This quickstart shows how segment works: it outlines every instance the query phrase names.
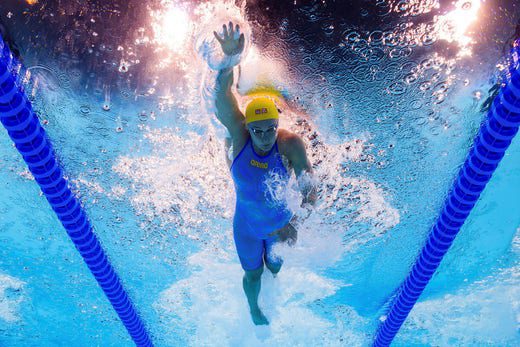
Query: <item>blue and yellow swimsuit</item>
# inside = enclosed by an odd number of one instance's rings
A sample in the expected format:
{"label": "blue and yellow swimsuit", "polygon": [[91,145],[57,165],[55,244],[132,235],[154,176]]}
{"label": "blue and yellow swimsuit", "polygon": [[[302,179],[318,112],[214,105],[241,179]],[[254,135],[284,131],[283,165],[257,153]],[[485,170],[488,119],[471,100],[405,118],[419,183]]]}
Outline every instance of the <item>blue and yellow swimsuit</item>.
{"label": "blue and yellow swimsuit", "polygon": [[[276,143],[267,155],[261,156],[255,152],[250,137],[245,146],[233,161],[230,169],[234,181],[237,199],[233,224],[235,245],[243,269],[249,271],[256,270],[262,266],[264,260],[269,263],[281,263],[281,258],[273,257],[271,253],[273,244],[277,241],[277,236],[267,236],[272,232],[283,227],[289,223],[292,215],[285,202],[275,199],[269,191],[278,189],[282,185],[287,185],[289,175],[283,163]],[[276,176],[275,180],[269,179]]]}

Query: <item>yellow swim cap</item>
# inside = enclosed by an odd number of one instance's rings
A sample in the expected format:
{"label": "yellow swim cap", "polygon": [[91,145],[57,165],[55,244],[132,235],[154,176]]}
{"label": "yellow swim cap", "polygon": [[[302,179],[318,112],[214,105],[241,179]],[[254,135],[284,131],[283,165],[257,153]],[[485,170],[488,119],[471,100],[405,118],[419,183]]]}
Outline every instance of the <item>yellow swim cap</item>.
{"label": "yellow swim cap", "polygon": [[278,110],[274,102],[270,99],[266,97],[259,97],[254,99],[247,105],[245,117],[246,117],[246,125],[252,122],[270,119],[279,119],[279,115]]}

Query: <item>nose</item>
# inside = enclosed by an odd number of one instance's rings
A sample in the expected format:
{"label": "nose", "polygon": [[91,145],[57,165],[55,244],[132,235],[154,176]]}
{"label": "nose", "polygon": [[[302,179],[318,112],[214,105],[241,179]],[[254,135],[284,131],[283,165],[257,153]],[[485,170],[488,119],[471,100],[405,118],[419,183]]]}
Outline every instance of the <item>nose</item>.
{"label": "nose", "polygon": [[261,142],[265,145],[268,145],[272,143],[273,137],[271,135],[267,134],[263,134],[261,138]]}

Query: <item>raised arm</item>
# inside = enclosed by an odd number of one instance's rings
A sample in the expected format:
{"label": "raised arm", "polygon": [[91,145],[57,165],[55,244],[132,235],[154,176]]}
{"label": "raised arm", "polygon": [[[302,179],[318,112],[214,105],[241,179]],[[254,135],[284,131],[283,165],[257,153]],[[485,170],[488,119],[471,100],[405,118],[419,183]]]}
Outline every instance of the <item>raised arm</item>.
{"label": "raised arm", "polygon": [[[244,121],[244,116],[240,110],[236,99],[232,92],[233,76],[233,67],[226,67],[219,71],[217,76],[215,102],[217,119],[227,128],[232,138],[237,139],[244,135],[245,130]],[[233,23],[229,21],[229,26],[223,25],[223,36],[221,37],[218,33],[214,32],[215,37],[221,45],[223,51],[226,57],[230,58],[235,55],[241,54],[244,48],[245,39],[244,34],[240,34],[239,30],[239,26],[233,27]]]}
{"label": "raised arm", "polygon": [[215,94],[216,117],[228,130],[232,138],[236,138],[242,135],[245,130],[244,123],[244,116],[240,110],[236,99],[232,92],[231,88],[233,81],[233,68],[225,68],[227,69],[220,70],[217,76],[216,95]]}

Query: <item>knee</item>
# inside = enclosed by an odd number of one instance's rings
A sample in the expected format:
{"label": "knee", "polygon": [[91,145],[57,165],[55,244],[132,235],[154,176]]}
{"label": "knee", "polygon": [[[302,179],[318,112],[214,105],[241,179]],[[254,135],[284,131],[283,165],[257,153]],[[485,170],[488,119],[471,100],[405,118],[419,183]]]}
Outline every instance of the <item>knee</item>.
{"label": "knee", "polygon": [[263,272],[263,267],[262,265],[259,269],[251,271],[245,271],[244,279],[249,282],[252,282],[259,281]]}
{"label": "knee", "polygon": [[280,263],[266,263],[266,267],[270,270],[271,273],[275,275],[280,271],[282,265],[281,261]]}

